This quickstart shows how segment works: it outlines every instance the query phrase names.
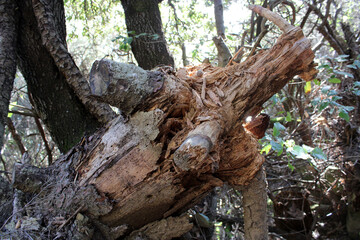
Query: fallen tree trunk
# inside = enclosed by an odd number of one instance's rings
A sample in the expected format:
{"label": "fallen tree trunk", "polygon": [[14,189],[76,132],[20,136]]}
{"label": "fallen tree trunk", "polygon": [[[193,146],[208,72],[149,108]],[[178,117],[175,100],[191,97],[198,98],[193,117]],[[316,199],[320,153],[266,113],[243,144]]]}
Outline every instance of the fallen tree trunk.
{"label": "fallen tree trunk", "polygon": [[[264,160],[258,151],[257,139],[242,127],[244,117],[257,115],[262,109],[262,104],[266,101],[296,75],[302,74],[303,78],[310,78],[314,72],[313,55],[309,40],[304,37],[301,29],[290,25],[269,10],[256,6],[251,6],[253,10],[277,24],[284,33],[270,50],[260,52],[242,63],[223,68],[217,68],[208,64],[180,69],[175,74],[170,69],[162,68],[149,72],[136,67],[110,61],[104,59],[94,64],[90,76],[90,87],[94,98],[118,107],[123,114],[110,122],[93,136],[85,137],[82,142],[45,171],[41,171],[43,187],[37,191],[31,210],[33,219],[40,220],[45,224],[37,227],[44,233],[74,239],[90,239],[100,235],[108,239],[115,239],[121,236],[128,235],[130,239],[143,236],[152,239],[169,239],[180,236],[191,228],[191,224],[185,220],[181,214],[196,203],[207,193],[215,187],[227,182],[234,186],[243,186],[248,184],[260,169]],[[14,173],[14,183],[25,173],[18,165]],[[174,224],[167,235],[163,233],[170,224]]]}

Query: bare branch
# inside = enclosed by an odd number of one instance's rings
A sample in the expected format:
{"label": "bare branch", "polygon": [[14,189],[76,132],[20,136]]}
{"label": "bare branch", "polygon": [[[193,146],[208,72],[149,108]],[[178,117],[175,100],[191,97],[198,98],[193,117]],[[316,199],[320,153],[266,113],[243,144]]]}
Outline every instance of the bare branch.
{"label": "bare branch", "polygon": [[294,27],[285,20],[282,17],[275,13],[267,9],[257,5],[250,5],[249,8],[250,9],[262,16],[266,18],[277,26],[285,33],[293,29]]}
{"label": "bare branch", "polygon": [[34,117],[34,119],[40,134],[44,143],[48,158],[48,165],[51,165],[52,163],[52,152],[48,142],[46,138],[46,136],[44,130],[38,117]]}
{"label": "bare branch", "polygon": [[12,136],[18,147],[22,155],[26,152],[26,150],[23,144],[20,136],[16,131],[15,127],[11,119],[10,118],[6,118],[7,125],[10,131]]}

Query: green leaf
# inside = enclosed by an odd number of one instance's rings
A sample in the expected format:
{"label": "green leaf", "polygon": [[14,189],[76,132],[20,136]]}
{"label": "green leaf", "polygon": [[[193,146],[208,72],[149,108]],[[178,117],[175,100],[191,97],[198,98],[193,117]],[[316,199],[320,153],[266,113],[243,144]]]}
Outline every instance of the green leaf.
{"label": "green leaf", "polygon": [[13,114],[13,113],[8,112],[8,113],[7,117],[11,118]]}
{"label": "green leaf", "polygon": [[213,224],[209,218],[205,215],[201,213],[196,213],[195,216],[196,221],[199,225],[200,226],[202,227],[209,228],[213,226]]}
{"label": "green leaf", "polygon": [[124,38],[124,43],[127,44],[131,44],[133,40],[133,37],[126,37],[128,38]]}
{"label": "green leaf", "polygon": [[284,144],[287,148],[293,148],[295,145],[295,141],[292,139],[288,139],[290,140],[286,140]]}
{"label": "green leaf", "polygon": [[283,150],[283,146],[280,144],[272,140],[270,142],[272,148],[276,153],[277,151],[277,156],[280,156],[282,154]]}
{"label": "green leaf", "polygon": [[267,145],[261,149],[260,153],[262,154],[264,151],[266,155],[267,154],[268,154],[272,147],[271,144],[269,144]]}
{"label": "green leaf", "polygon": [[316,85],[320,86],[321,82],[317,79],[314,79],[313,81],[315,85]]}
{"label": "green leaf", "polygon": [[275,122],[274,125],[273,130],[273,134],[275,137],[279,136],[280,132],[280,131],[285,130],[285,128],[281,123],[277,122]]}
{"label": "green leaf", "polygon": [[285,119],[286,122],[291,122],[293,120],[291,115],[290,112],[287,112],[287,115]]}
{"label": "green leaf", "polygon": [[321,88],[321,92],[325,94],[326,93],[331,89],[331,86],[327,85]]}
{"label": "green leaf", "polygon": [[349,112],[355,109],[354,107],[350,106],[342,106],[341,104],[342,109],[348,112]]}
{"label": "green leaf", "polygon": [[305,94],[307,94],[311,92],[311,82],[309,81],[307,82],[306,83],[304,87]]}
{"label": "green leaf", "polygon": [[289,162],[291,161],[288,161],[288,166],[291,171],[294,171],[295,167]]}
{"label": "green leaf", "polygon": [[328,79],[328,82],[336,84],[339,83],[341,83],[341,80],[338,78],[332,78]]}
{"label": "green leaf", "polygon": [[9,110],[12,110],[15,106],[16,104],[17,106],[17,101],[13,101],[15,102],[11,102],[9,105]]}
{"label": "green leaf", "polygon": [[349,68],[356,69],[356,66],[354,65],[345,65]]}
{"label": "green leaf", "polygon": [[331,67],[327,64],[323,64],[319,66],[318,69],[325,68],[325,69],[329,69]]}
{"label": "green leaf", "polygon": [[225,36],[229,39],[229,40],[234,41],[234,38],[230,35]]}
{"label": "green leaf", "polygon": [[348,123],[350,119],[350,118],[347,112],[343,110],[342,109],[339,113],[339,117],[340,117],[347,121]]}
{"label": "green leaf", "polygon": [[307,153],[312,152],[314,148],[306,145],[304,144],[303,143],[302,147]]}
{"label": "green leaf", "polygon": [[337,74],[343,75],[349,77],[354,78],[354,77],[351,73],[340,71],[334,70],[333,72]]}
{"label": "green leaf", "polygon": [[334,59],[338,62],[344,62],[349,60],[347,58],[350,56],[348,55],[340,55],[338,56]]}
{"label": "green leaf", "polygon": [[336,90],[331,90],[328,92],[328,96],[334,96],[338,94]]}
{"label": "green leaf", "polygon": [[312,156],[318,159],[325,160],[327,160],[327,157],[320,148],[316,147],[311,153]]}
{"label": "green leaf", "polygon": [[356,66],[360,69],[360,61],[359,60],[355,60],[353,64]]}
{"label": "green leaf", "polygon": [[275,121],[274,126],[281,131],[286,129],[281,123],[277,122],[276,123]]}
{"label": "green leaf", "polygon": [[319,111],[321,111],[326,108],[329,104],[329,102],[322,102],[319,107]]}
{"label": "green leaf", "polygon": [[296,158],[301,159],[305,159],[305,160],[309,158],[310,158],[310,156],[304,149],[304,148],[298,145],[295,145],[291,151],[290,149],[290,153]]}
{"label": "green leaf", "polygon": [[158,40],[160,37],[160,35],[158,34],[153,34],[152,36],[152,40]]}

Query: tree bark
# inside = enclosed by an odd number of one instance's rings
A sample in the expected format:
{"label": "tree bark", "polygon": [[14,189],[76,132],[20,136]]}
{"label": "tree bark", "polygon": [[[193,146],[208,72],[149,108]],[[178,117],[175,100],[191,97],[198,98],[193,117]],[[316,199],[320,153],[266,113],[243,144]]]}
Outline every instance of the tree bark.
{"label": "tree bark", "polygon": [[0,74],[0,155],[3,144],[3,140],[5,124],[8,113],[8,108],[10,100],[13,83],[15,77],[16,69],[16,53],[17,29],[17,17],[15,9],[15,3],[10,0],[0,0],[0,25],[2,26],[0,30],[0,34],[1,38],[0,43],[0,61],[1,65]]}
{"label": "tree bark", "polygon": [[[16,60],[17,25],[18,17],[16,13],[16,6],[14,1],[10,0],[0,0],[0,77],[0,158],[2,162],[1,150],[3,145],[3,141],[5,124],[7,118],[9,105],[14,78],[15,78],[17,61]],[[8,181],[0,175],[0,227],[11,217],[12,211],[13,193],[12,188]],[[0,174],[5,173],[1,171]]]}
{"label": "tree bark", "polygon": [[[111,97],[117,91],[131,100],[128,106],[121,104],[127,100],[119,98],[112,104],[117,104],[123,112],[127,113],[126,117],[120,116],[110,122],[92,136],[84,138],[82,142],[61,158],[45,171],[39,169],[17,166],[14,182],[21,183],[23,179],[34,182],[33,187],[22,191],[38,192],[39,180],[45,184],[32,201],[30,218],[34,221],[43,223],[38,231],[42,233],[56,233],[57,236],[74,239],[88,239],[100,235],[109,239],[127,236],[154,239],[168,239],[179,236],[192,226],[188,219],[181,214],[196,203],[208,192],[226,182],[234,186],[243,186],[248,184],[261,168],[264,159],[259,153],[257,147],[257,139],[243,128],[242,121],[247,115],[256,115],[261,109],[261,105],[281,88],[295,75],[312,70],[313,55],[309,40],[304,37],[300,28],[291,26],[270,11],[257,6],[251,6],[253,10],[263,15],[277,24],[284,33],[270,50],[261,52],[242,63],[219,69],[206,63],[196,67],[180,69],[176,74],[164,67],[150,74],[131,67],[123,68],[121,63],[104,60],[95,63],[92,69],[93,95],[105,102],[113,102]],[[35,176],[40,174],[42,178],[21,177],[31,173]],[[129,71],[135,72],[129,82],[124,76],[129,76]],[[133,101],[131,93],[135,93],[141,101]],[[23,167],[32,171],[22,171]]]}
{"label": "tree bark", "polygon": [[218,66],[223,67],[225,67],[229,61],[232,57],[231,53],[229,49],[226,45],[224,41],[225,37],[225,29],[223,15],[223,5],[222,0],[215,0],[214,3],[214,9],[216,24],[217,36],[213,38],[213,40],[218,52]]}
{"label": "tree bark", "polygon": [[217,49],[218,53],[218,66],[221,67],[225,67],[229,61],[232,57],[232,56],[229,49],[221,36],[216,36],[218,37],[213,37],[213,41]]}
{"label": "tree bark", "polygon": [[151,69],[159,65],[169,65],[174,67],[174,60],[169,52],[162,29],[162,23],[158,4],[163,0],[121,0],[121,2],[125,12],[125,19],[129,37],[133,38],[131,45],[131,48],[137,61],[139,66],[144,69]]}
{"label": "tree bark", "polygon": [[12,211],[13,194],[13,190],[10,184],[6,179],[1,176],[0,177],[0,213],[1,211],[0,218],[0,228],[7,220],[11,215]]}
{"label": "tree bark", "polygon": [[268,239],[268,234],[267,211],[267,193],[266,191],[267,187],[265,171],[262,167],[258,172],[254,179],[250,183],[250,184],[242,188],[243,199],[244,217],[244,222],[245,240],[264,240]]}
{"label": "tree bark", "polygon": [[225,38],[225,29],[223,15],[223,1],[221,0],[214,0],[214,7],[215,19],[217,32],[217,36],[222,36],[220,37]]}
{"label": "tree bark", "polygon": [[[29,93],[34,101],[36,111],[46,126],[61,152],[65,152],[78,142],[84,134],[90,134],[100,125],[97,119],[87,110],[66,81],[65,76],[59,71],[51,55],[43,44],[37,22],[34,12],[31,0],[19,0],[17,4],[20,17],[18,29],[19,33],[17,48],[17,55],[19,62],[19,67],[27,83]],[[54,33],[61,42],[66,46],[66,40],[65,19],[63,5],[63,1],[58,1],[48,0],[49,8],[53,10],[56,32]]]}

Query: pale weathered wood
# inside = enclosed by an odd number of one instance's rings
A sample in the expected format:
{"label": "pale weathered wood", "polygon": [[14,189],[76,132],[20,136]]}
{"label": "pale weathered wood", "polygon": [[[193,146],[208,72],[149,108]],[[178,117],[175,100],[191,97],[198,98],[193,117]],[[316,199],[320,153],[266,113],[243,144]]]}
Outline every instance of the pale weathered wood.
{"label": "pale weathered wood", "polygon": [[[305,38],[300,29],[280,22],[280,26],[285,32],[270,50],[260,52],[242,63],[223,68],[217,68],[208,64],[180,69],[174,74],[171,70],[164,68],[156,69],[163,74],[153,73],[154,81],[149,83],[149,74],[137,68],[102,60],[94,66],[93,77],[98,78],[92,87],[94,95],[109,103],[115,98],[113,104],[121,108],[123,103],[129,100],[129,105],[123,109],[127,116],[114,119],[92,136],[86,138],[57,164],[60,170],[64,166],[63,183],[56,183],[48,191],[57,197],[50,201],[51,206],[56,206],[60,209],[68,208],[72,213],[84,205],[82,212],[106,227],[100,227],[114,232],[120,226],[136,230],[148,224],[183,212],[193,205],[215,186],[219,186],[226,182],[239,187],[249,184],[261,167],[264,159],[259,153],[257,139],[250,133],[245,131],[242,125],[244,117],[256,115],[261,109],[262,104],[278,91],[296,75],[314,71],[313,56],[309,40]],[[272,18],[276,24],[279,20],[267,11],[260,10]],[[48,208],[44,201],[36,201],[40,208]],[[49,208],[47,218],[55,217],[54,210]],[[130,68],[138,75],[134,78],[128,77]],[[127,96],[116,96],[118,90]],[[59,192],[63,200],[57,200]],[[114,86],[117,90],[113,92],[110,86]],[[135,100],[130,93],[135,93]],[[117,236],[126,233],[122,231]],[[129,79],[135,80],[133,84]]]}
{"label": "pale weathered wood", "polygon": [[[92,150],[90,155],[83,160],[77,168],[81,185],[93,184],[99,192],[103,193],[114,202],[112,211],[100,217],[100,221],[110,226],[117,226],[123,224],[136,228],[183,210],[195,203],[200,197],[215,186],[219,186],[225,181],[233,185],[247,185],[259,170],[264,160],[257,150],[257,140],[242,128],[242,119],[248,115],[256,115],[261,109],[262,104],[297,74],[312,70],[313,53],[311,52],[310,43],[303,35],[301,29],[280,22],[282,29],[286,31],[271,49],[260,52],[243,63],[223,68],[216,68],[206,63],[196,67],[180,69],[175,75],[160,69],[164,74],[164,85],[147,101],[138,103],[137,109],[143,110],[131,116],[127,122],[119,118],[113,121],[102,134]],[[143,80],[146,82],[145,72]],[[274,21],[279,21],[275,16]]]}
{"label": "pale weathered wood", "polygon": [[137,106],[144,102],[147,98],[161,89],[164,81],[162,72],[153,71],[146,71],[135,65],[116,62],[107,59],[103,59],[99,61],[95,61],[92,67],[89,80],[91,93],[95,98],[119,108],[124,114],[128,115],[134,111]]}

